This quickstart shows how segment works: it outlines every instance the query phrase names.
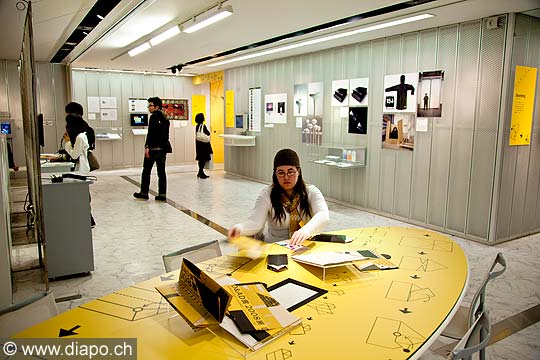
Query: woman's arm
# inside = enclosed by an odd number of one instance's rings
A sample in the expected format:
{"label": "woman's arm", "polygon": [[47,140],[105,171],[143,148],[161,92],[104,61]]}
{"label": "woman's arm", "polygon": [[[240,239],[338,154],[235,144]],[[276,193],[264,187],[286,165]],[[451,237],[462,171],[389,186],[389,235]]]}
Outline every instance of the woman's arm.
{"label": "woman's arm", "polygon": [[87,138],[85,134],[86,133],[80,133],[77,137],[74,145],[71,144],[71,141],[66,141],[64,148],[69,155],[74,159],[78,159],[81,155],[86,153],[87,152],[89,147]]}
{"label": "woman's arm", "polygon": [[259,194],[255,202],[255,204],[250,216],[249,216],[248,220],[242,223],[236,224],[229,230],[229,237],[235,237],[241,235],[255,235],[263,229],[265,224],[267,220],[268,215],[271,208],[271,205],[268,188],[264,188]]}
{"label": "woman's arm", "polygon": [[206,126],[206,125],[203,124],[202,126],[205,126],[203,127],[203,131],[206,135],[210,136],[210,132]]}

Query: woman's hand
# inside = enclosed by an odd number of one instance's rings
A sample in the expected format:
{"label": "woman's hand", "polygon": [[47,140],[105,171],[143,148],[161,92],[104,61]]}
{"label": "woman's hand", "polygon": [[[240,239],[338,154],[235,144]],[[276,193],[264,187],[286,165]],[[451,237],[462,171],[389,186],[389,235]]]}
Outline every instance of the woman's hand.
{"label": "woman's hand", "polygon": [[146,158],[150,158],[150,152],[149,148],[145,148],[145,156]]}
{"label": "woman's hand", "polygon": [[64,133],[63,138],[63,139],[65,142],[70,141],[69,135],[66,133]]}
{"label": "woman's hand", "polygon": [[289,246],[293,246],[302,244],[302,242],[310,237],[310,234],[306,231],[301,228],[301,229],[298,230],[294,232],[289,242]]}
{"label": "woman's hand", "polygon": [[228,238],[235,238],[239,236],[240,235],[240,231],[239,227],[235,226],[233,226],[228,232]]}

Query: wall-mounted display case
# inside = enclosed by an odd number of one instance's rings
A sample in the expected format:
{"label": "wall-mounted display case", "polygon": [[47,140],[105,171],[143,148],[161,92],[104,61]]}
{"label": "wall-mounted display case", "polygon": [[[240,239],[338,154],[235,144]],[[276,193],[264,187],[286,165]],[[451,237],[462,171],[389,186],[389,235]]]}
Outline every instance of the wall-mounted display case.
{"label": "wall-mounted display case", "polygon": [[358,108],[342,107],[332,107],[330,120],[323,119],[323,130],[320,143],[315,142],[307,143],[308,162],[312,163],[342,169],[346,169],[357,168],[366,166],[367,152],[367,148],[365,144],[367,142],[367,127],[364,123],[362,128],[366,129],[362,134],[358,132],[356,126],[351,131],[351,123],[355,120],[356,112],[350,110]]}
{"label": "wall-mounted display case", "polygon": [[366,166],[367,148],[363,146],[350,146],[328,145],[323,145],[319,146],[313,145],[308,145],[308,162],[342,169],[357,168]]}

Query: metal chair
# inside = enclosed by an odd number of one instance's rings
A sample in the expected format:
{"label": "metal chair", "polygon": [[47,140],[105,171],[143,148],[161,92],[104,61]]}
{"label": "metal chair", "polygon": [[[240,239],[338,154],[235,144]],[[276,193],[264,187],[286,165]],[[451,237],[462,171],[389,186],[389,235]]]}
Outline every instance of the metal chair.
{"label": "metal chair", "polygon": [[[482,312],[485,312],[485,293],[488,282],[504,273],[506,269],[506,262],[502,254],[503,253],[498,253],[480,287],[476,292],[473,298],[470,308],[462,306],[458,310],[448,325],[441,334],[443,336],[458,340],[462,338]],[[498,264],[501,267],[498,271],[493,271]]]}
{"label": "metal chair", "polygon": [[23,330],[43,321],[55,316],[58,315],[58,310],[52,292],[49,291],[37,294],[18,303],[10,305],[0,310],[0,338],[4,338],[12,336]]}
{"label": "metal chair", "polygon": [[200,262],[221,256],[222,252],[218,240],[214,240],[209,242],[204,243],[193,246],[168,254],[162,256],[164,265],[166,272],[170,272],[179,269],[183,258],[185,258],[195,263]]}
{"label": "metal chair", "polygon": [[479,360],[485,360],[485,349],[489,342],[491,335],[491,325],[488,311],[483,311],[473,324],[449,355],[447,359],[450,360],[458,360],[460,359],[471,360],[474,353],[479,352]]}

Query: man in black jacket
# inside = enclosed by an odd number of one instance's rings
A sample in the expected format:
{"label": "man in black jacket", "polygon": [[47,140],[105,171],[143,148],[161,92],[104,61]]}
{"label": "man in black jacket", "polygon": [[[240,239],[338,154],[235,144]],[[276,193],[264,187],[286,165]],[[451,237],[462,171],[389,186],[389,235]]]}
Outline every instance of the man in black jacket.
{"label": "man in black jacket", "polygon": [[166,192],[167,182],[165,169],[166,159],[166,154],[172,152],[171,146],[169,140],[169,127],[170,123],[162,111],[162,100],[158,97],[152,97],[148,99],[148,108],[151,113],[145,145],[145,156],[143,164],[143,169],[141,177],[141,187],[140,191],[133,194],[135,198],[146,200],[150,197],[148,195],[150,183],[150,178],[152,167],[156,163],[158,175],[158,194],[154,199],[158,201],[166,201]]}

